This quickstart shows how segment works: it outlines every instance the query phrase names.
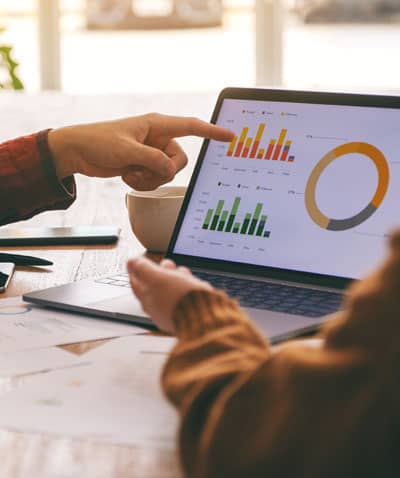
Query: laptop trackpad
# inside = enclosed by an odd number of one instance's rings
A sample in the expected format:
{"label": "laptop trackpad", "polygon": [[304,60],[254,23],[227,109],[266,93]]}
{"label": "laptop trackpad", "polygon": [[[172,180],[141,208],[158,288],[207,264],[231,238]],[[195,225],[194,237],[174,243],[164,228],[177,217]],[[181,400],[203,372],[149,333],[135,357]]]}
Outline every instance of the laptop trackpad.
{"label": "laptop trackpad", "polygon": [[130,292],[129,294],[125,294],[114,298],[90,303],[88,307],[98,310],[109,312],[115,314],[131,315],[132,316],[149,317],[143,310],[140,303],[134,295]]}
{"label": "laptop trackpad", "polygon": [[288,338],[297,334],[303,329],[313,328],[317,329],[320,324],[327,319],[322,317],[316,318],[309,318],[304,316],[294,315],[271,311],[248,308],[243,309],[267,337],[274,341],[274,338],[283,339]]}

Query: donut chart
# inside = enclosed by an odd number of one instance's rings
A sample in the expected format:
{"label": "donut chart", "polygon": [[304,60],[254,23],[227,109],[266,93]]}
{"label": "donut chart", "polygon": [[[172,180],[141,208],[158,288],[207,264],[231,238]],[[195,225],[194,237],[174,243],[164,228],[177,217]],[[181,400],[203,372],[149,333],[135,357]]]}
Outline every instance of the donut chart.
{"label": "donut chart", "polygon": [[[311,218],[316,224],[322,228],[333,231],[342,231],[350,229],[359,225],[369,218],[378,208],[382,202],[388,190],[389,178],[389,170],[387,162],[382,152],[374,146],[370,144],[362,142],[350,142],[337,147],[326,154],[317,164],[313,170],[307,182],[305,194],[305,200],[306,208]],[[320,209],[317,204],[316,197],[316,187],[321,175],[328,166],[335,160],[345,155],[359,153],[374,162],[378,175],[378,184],[374,195],[372,199],[365,208],[355,215],[344,219],[333,219],[326,216]]]}

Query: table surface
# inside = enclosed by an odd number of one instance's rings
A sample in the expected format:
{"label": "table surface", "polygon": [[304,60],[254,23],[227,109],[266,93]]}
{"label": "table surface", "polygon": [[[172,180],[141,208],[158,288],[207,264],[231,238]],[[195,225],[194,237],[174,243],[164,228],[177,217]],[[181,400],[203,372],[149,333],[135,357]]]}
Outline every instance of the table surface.
{"label": "table surface", "polygon": [[[1,250],[31,254],[52,260],[55,266],[49,268],[18,268],[9,289],[0,298],[16,296],[32,290],[41,289],[86,278],[111,274],[124,270],[127,258],[145,253],[144,249],[131,232],[124,202],[124,195],[130,189],[118,179],[101,180],[77,177],[78,189],[78,200],[66,211],[46,212],[24,223],[29,226],[42,225],[56,226],[71,225],[118,225],[123,232],[116,246],[63,246],[47,248],[36,247],[24,248],[5,248]],[[80,477],[101,478],[164,478],[181,476],[175,454],[148,449],[83,442],[62,437],[57,438],[38,434],[16,433],[0,429],[0,474],[2,478],[76,478]],[[216,100],[216,93],[140,96],[68,96],[57,93],[44,93],[36,95],[0,93],[0,141],[8,139],[50,127],[130,116],[155,111],[169,114],[192,115],[208,120]],[[187,185],[201,142],[194,138],[184,138],[181,142],[189,156],[190,164],[173,182],[178,185]],[[103,342],[92,342],[65,347],[79,355]],[[0,394],[19,385],[21,378],[0,382]]]}

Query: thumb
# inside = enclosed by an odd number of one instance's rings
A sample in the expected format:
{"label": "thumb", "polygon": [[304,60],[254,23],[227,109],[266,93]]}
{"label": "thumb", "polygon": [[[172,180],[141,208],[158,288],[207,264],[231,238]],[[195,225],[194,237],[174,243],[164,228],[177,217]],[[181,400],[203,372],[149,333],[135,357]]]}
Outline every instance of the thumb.
{"label": "thumb", "polygon": [[131,274],[140,282],[148,283],[152,281],[157,279],[162,272],[160,267],[144,257],[129,260],[127,266],[129,274]]}
{"label": "thumb", "polygon": [[172,177],[176,172],[176,167],[168,156],[159,149],[138,143],[133,143],[132,145],[122,159],[123,166],[129,168],[129,167],[140,166],[152,171],[162,177]]}

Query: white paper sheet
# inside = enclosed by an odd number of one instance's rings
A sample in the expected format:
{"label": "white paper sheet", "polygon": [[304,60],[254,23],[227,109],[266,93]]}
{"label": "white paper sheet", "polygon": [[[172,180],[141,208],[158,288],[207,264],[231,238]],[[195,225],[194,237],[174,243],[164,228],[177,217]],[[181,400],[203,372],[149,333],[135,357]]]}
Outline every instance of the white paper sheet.
{"label": "white paper sheet", "polygon": [[137,354],[146,356],[149,355],[158,355],[160,358],[160,362],[163,362],[176,343],[176,339],[170,337],[146,334],[133,337],[124,337],[112,340],[101,346],[91,350],[84,356],[91,361],[112,360],[123,360],[129,362],[138,355]]}
{"label": "white paper sheet", "polygon": [[84,355],[84,358],[95,362],[91,365],[32,376],[28,383],[0,397],[0,427],[12,430],[40,432],[110,443],[151,447],[159,449],[174,449],[178,418],[176,412],[163,396],[160,384],[160,374],[168,353],[174,343],[173,339],[146,336],[132,336],[114,340]]}
{"label": "white paper sheet", "polygon": [[4,299],[0,300],[0,354],[9,352],[54,346],[129,335],[137,333],[143,333],[144,329],[134,325],[111,322],[53,310],[42,308],[23,302],[21,298]]}
{"label": "white paper sheet", "polygon": [[68,368],[84,364],[88,364],[88,360],[84,358],[55,347],[20,351],[6,354],[0,354],[0,378],[17,376],[50,371],[60,369]]}

